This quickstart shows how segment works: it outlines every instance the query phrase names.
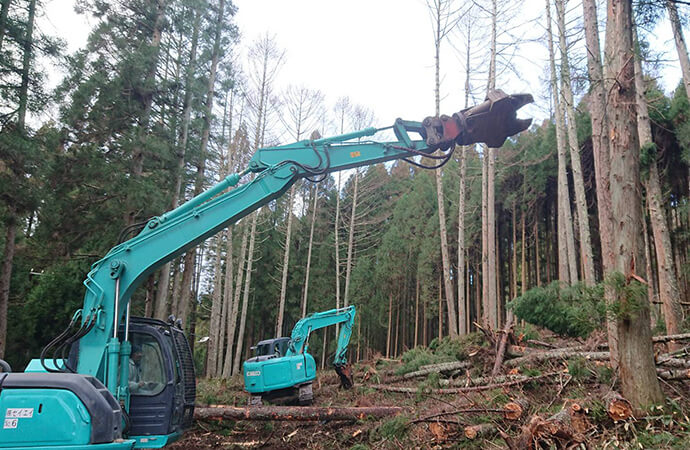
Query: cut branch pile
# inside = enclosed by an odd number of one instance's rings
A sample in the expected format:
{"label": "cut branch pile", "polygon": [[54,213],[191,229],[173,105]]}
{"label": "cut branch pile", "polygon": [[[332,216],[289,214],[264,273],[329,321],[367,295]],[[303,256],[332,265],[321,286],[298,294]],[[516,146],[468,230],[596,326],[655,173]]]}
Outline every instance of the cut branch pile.
{"label": "cut branch pile", "polygon": [[[608,362],[611,354],[607,351],[587,351],[592,348],[606,349],[608,345],[597,343],[557,348],[552,344],[540,341],[532,341],[538,348],[520,346],[512,331],[513,322],[509,319],[502,331],[497,333],[485,328],[479,328],[490,343],[495,354],[491,376],[471,378],[468,370],[465,376],[455,376],[458,372],[474,366],[473,361],[459,361],[423,366],[417,370],[389,380],[394,381],[406,381],[427,376],[434,373],[441,375],[439,382],[440,388],[421,387],[390,384],[376,384],[369,387],[381,391],[408,394],[414,394],[421,392],[427,394],[454,394],[476,392],[522,385],[534,381],[542,383],[550,383],[561,379],[564,374],[562,367],[557,370],[535,376],[517,375],[517,367],[566,361],[572,358],[582,358],[586,360]],[[687,348],[657,357],[657,372],[659,377],[665,380],[690,380],[690,359]],[[690,339],[690,333],[655,337],[653,342],[660,343],[674,342]],[[500,374],[502,368],[511,369],[510,374],[504,375]]]}
{"label": "cut branch pile", "polygon": [[512,437],[504,433],[500,433],[510,449],[571,448],[585,441],[585,433],[591,426],[582,407],[576,403],[572,403],[547,419],[545,419],[538,415],[533,416],[526,425],[522,427],[521,433],[516,437]]}

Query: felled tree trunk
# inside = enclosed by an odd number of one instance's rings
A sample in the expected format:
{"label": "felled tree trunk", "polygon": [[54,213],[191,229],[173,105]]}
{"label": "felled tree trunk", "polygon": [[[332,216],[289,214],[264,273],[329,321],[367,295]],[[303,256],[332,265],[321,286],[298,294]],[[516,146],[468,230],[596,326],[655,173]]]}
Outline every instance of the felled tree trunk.
{"label": "felled tree trunk", "polygon": [[360,420],[370,417],[378,418],[398,415],[405,410],[401,407],[304,407],[276,406],[248,407],[221,406],[213,407],[195,408],[194,419],[225,419],[259,421],[312,421],[335,420],[345,421],[354,420]]}
{"label": "felled tree trunk", "polygon": [[517,367],[526,363],[534,363],[553,359],[579,357],[594,361],[608,360],[610,356],[609,352],[593,352],[573,351],[569,349],[561,349],[557,350],[534,353],[518,358],[513,359],[505,362],[505,367]]}
{"label": "felled tree trunk", "polygon": [[403,379],[408,379],[415,378],[428,375],[428,374],[435,373],[448,372],[470,367],[470,361],[458,361],[456,362],[452,362],[429,365],[420,367],[420,369],[416,371],[407,373],[402,376]]}

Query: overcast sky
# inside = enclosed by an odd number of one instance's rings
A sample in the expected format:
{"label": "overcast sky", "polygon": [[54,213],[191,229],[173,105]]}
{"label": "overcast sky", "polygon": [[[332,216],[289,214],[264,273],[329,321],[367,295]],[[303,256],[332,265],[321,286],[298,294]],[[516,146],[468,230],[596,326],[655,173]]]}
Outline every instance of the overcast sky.
{"label": "overcast sky", "polygon": [[[286,51],[286,58],[278,79],[278,85],[300,84],[323,91],[330,105],[340,96],[349,96],[352,101],[372,109],[376,116],[376,126],[390,125],[398,117],[417,121],[434,113],[433,37],[430,20],[424,0],[359,0],[337,1],[315,0],[234,0],[238,10],[235,20],[241,30],[243,50],[260,35],[267,33],[274,35],[279,46]],[[543,83],[548,56],[543,42],[523,43],[513,61],[519,76],[504,72],[496,85],[509,93],[526,92],[534,94],[538,104],[521,112],[522,116],[546,117],[549,106],[544,97]],[[42,31],[64,38],[71,53],[84,45],[92,24],[87,17],[73,12],[73,0],[46,0],[46,14],[38,21]],[[457,53],[448,45],[442,49],[442,92],[441,113],[449,114],[462,109],[464,76]],[[680,77],[670,27],[663,21],[650,37],[653,49],[666,49],[669,60],[662,72],[662,83],[667,91],[674,88]],[[543,0],[527,0],[521,12],[520,21],[540,16]],[[542,19],[517,33],[528,37],[541,36]],[[59,71],[51,69],[51,83],[56,83],[60,77]],[[485,82],[476,85],[479,97]],[[576,14],[581,7],[570,1]]]}

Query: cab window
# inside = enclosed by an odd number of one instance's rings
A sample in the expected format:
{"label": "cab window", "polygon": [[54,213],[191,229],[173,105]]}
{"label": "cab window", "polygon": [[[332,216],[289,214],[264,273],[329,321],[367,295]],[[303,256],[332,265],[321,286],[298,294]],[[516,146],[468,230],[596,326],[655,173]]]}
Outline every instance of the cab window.
{"label": "cab window", "polygon": [[151,396],[159,394],[164,388],[166,384],[163,355],[158,341],[152,336],[146,334],[136,333],[131,333],[132,350],[129,363],[129,390],[132,395],[138,395]]}

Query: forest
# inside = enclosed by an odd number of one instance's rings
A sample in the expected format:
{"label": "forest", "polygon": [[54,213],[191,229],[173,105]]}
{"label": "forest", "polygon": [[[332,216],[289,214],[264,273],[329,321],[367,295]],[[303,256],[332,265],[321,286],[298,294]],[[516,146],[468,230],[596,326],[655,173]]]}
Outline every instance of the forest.
{"label": "forest", "polygon": [[[644,441],[619,427],[605,432],[641,448],[682,448],[690,443],[690,421],[677,419],[690,410],[687,346],[655,338],[690,333],[690,60],[685,41],[687,3],[673,0],[545,1],[535,22],[525,23],[520,2],[426,0],[428,34],[434,49],[435,79],[418,81],[435,100],[436,111],[419,111],[420,117],[447,112],[441,102],[447,91],[463,92],[466,108],[482,101],[489,90],[499,88],[511,95],[510,79],[521,70],[516,53],[524,27],[539,28],[538,44],[549,50],[543,84],[530,92],[546,115],[496,149],[483,145],[457,146],[444,166],[431,171],[401,160],[329,174],[321,180],[299,179],[286,193],[150,274],[130,298],[131,314],[165,320],[171,314],[180,319],[192,349],[199,387],[206,404],[224,403],[208,392],[231,385],[234,393],[223,402],[242,404],[241,367],[259,340],[289,335],[295,323],[309,313],[355,305],[357,312],[348,354],[360,377],[374,373],[383,386],[389,364],[407,364],[410,373],[424,365],[449,362],[444,348],[466,360],[475,346],[507,375],[514,360],[531,355],[528,342],[559,348],[607,349],[601,363],[612,371],[608,379],[638,418],[647,407],[670,402],[677,408],[663,444]],[[84,47],[70,54],[62,37],[45,33],[36,23],[45,12],[47,0],[1,0],[0,23],[0,357],[20,370],[65,327],[83,302],[85,275],[111,248],[139,234],[148,220],[176,208],[231,174],[243,172],[257,149],[392,124],[394,118],[375,117],[375,107],[312,88],[298,79],[282,80],[281,69],[288,57],[278,35],[267,34],[250,41],[240,34],[232,0],[78,0],[73,8],[93,26]],[[329,328],[311,335],[308,347],[324,377],[337,346],[336,330]],[[441,423],[416,434],[392,420],[411,434],[401,445],[452,445],[453,424]],[[391,440],[380,427],[344,440],[308,442],[309,446],[351,446]],[[498,447],[523,448],[507,436],[516,429],[538,441],[528,423],[506,426],[493,424]],[[671,51],[650,46],[649,37],[659,25],[672,27]],[[573,379],[577,371],[601,372],[594,360],[561,359]],[[659,82],[663,64],[679,65],[682,75],[669,90]],[[666,351],[684,372],[663,378],[657,356]],[[441,67],[452,58],[463,67],[462,81],[439,78]],[[445,370],[422,387],[411,385],[412,392],[454,385]],[[53,88],[48,82],[52,65],[66,73]],[[570,439],[553,438],[557,448],[569,448]],[[333,401],[350,399],[334,388]],[[196,441],[187,448],[216,448]],[[384,142],[388,137],[381,132],[371,139]]]}

